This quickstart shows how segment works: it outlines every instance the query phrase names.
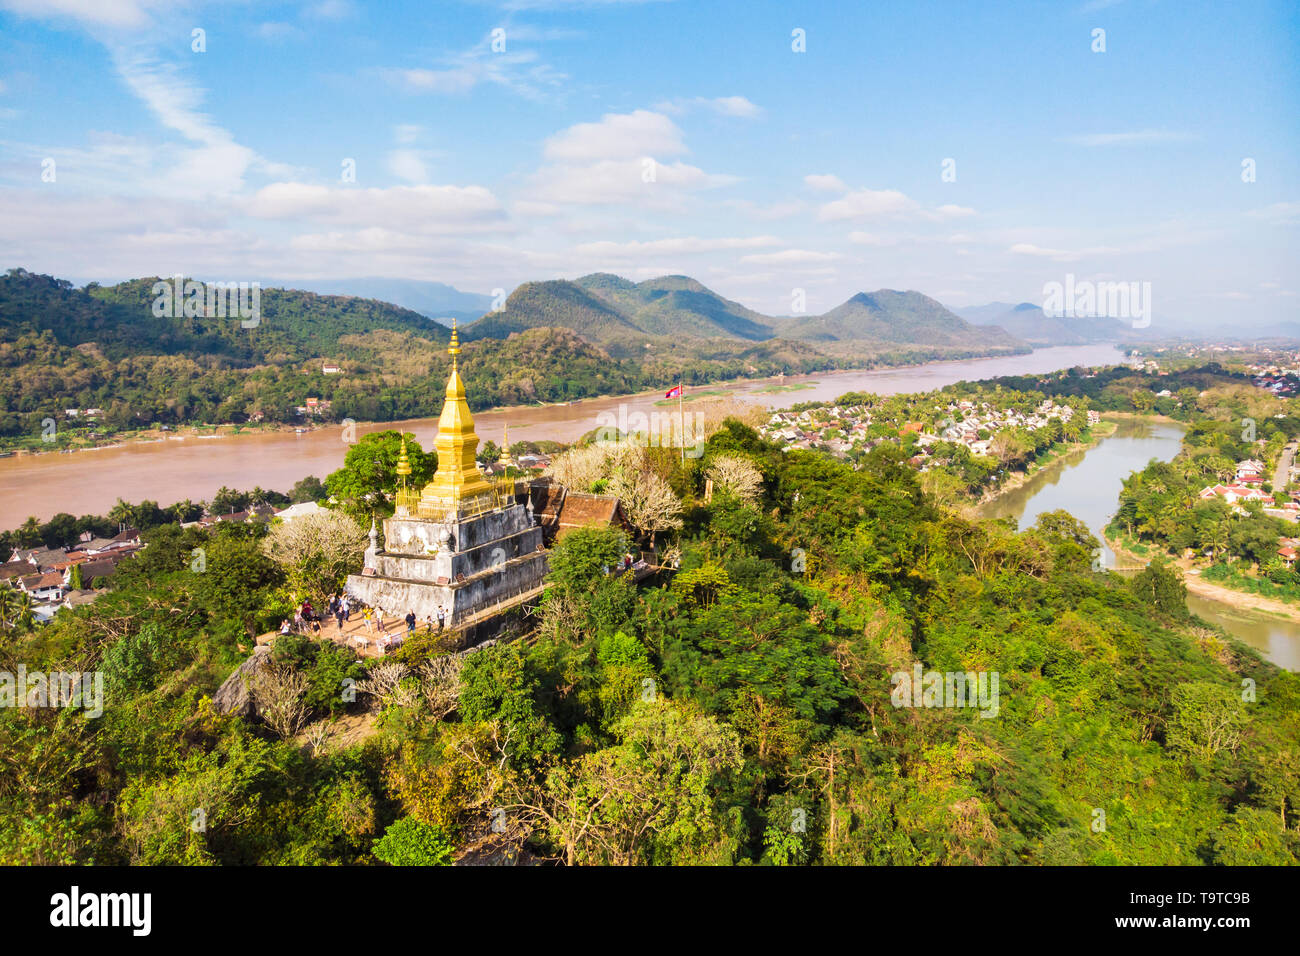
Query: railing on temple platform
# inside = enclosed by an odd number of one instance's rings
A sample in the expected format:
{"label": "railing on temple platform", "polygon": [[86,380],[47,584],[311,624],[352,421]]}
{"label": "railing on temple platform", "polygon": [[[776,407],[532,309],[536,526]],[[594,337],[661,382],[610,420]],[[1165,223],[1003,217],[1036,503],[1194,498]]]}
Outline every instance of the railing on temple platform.
{"label": "railing on temple platform", "polygon": [[437,503],[424,500],[420,491],[412,489],[398,489],[395,498],[398,516],[416,517],[441,523],[451,523],[512,506],[516,503],[519,480],[514,478],[498,478],[493,482],[491,491],[460,502],[458,508],[447,508]]}

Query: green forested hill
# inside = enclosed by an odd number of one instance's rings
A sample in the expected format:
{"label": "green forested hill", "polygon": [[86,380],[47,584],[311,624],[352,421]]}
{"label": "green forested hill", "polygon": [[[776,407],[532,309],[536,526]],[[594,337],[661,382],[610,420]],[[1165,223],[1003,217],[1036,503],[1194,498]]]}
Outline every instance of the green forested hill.
{"label": "green forested hill", "polygon": [[[328,419],[382,420],[436,415],[441,407],[449,360],[445,350],[450,330],[416,313],[373,300],[273,289],[261,290],[262,317],[256,328],[242,328],[238,318],[160,318],[153,315],[153,279],[141,279],[111,287],[79,289],[51,277],[14,270],[0,278],[0,442],[38,442],[44,418],[58,420],[62,439],[93,428],[105,433],[156,424],[298,421],[295,408],[312,396],[333,402]],[[475,408],[520,402],[565,400],[644,387],[643,374],[565,330],[543,328],[509,339],[467,344],[463,372]],[[103,409],[97,424],[64,419],[65,408]],[[340,365],[342,374],[324,375],[324,362]]]}
{"label": "green forested hill", "polygon": [[[294,362],[317,358],[330,359],[340,336],[382,329],[406,332],[434,341],[445,342],[451,337],[448,329],[416,312],[376,300],[337,295],[323,295],[291,289],[266,288],[261,290],[261,320],[255,328],[243,328],[237,318],[177,318],[158,320],[175,328],[190,352],[207,350],[238,360],[260,363],[282,356]],[[89,287],[88,296],[109,306],[117,315],[126,315],[136,322],[141,314],[152,315],[157,277],[133,280],[109,287]]]}
{"label": "green forested hill", "polygon": [[564,280],[524,283],[513,291],[501,310],[490,312],[464,328],[463,339],[502,338],[525,329],[547,327],[562,327],[573,331],[593,344],[627,343],[639,336],[644,338],[644,332],[616,309],[574,283]]}
{"label": "green forested hill", "polygon": [[579,278],[575,283],[610,303],[632,319],[639,328],[651,334],[668,336],[733,337],[757,341],[769,339],[775,334],[768,318],[713,292],[695,280],[685,276],[665,276],[635,284],[615,276],[599,273]]}
{"label": "green forested hill", "polygon": [[1009,349],[1019,345],[1017,341],[999,328],[976,328],[934,300],[915,291],[880,290],[872,294],[860,293],[825,314],[793,321],[781,328],[780,333],[785,337],[813,342],[852,342],[933,345],[972,348]]}

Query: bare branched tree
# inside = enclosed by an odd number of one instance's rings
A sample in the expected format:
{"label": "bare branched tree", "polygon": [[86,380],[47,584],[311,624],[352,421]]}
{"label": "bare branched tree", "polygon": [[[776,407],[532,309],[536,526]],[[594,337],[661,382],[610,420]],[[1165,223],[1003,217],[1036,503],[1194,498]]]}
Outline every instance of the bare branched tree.
{"label": "bare branched tree", "polygon": [[706,477],[713,481],[715,486],[720,486],[747,503],[752,503],[758,501],[763,479],[762,474],[751,459],[737,455],[720,455],[713,459],[706,472]]}
{"label": "bare branched tree", "polygon": [[408,706],[416,702],[420,694],[420,688],[416,682],[405,680],[409,675],[409,667],[398,661],[383,661],[370,668],[366,678],[357,683],[357,689],[378,698],[382,707],[395,706]]}
{"label": "bare branched tree", "polygon": [[609,484],[609,492],[619,497],[628,520],[637,530],[650,535],[650,545],[653,550],[655,535],[660,532],[681,528],[683,524],[682,513],[682,504],[667,481],[654,472],[647,471],[637,474],[622,472],[616,474]]}
{"label": "bare branched tree", "polygon": [[419,667],[420,692],[431,713],[435,720],[441,720],[454,711],[457,707],[460,687],[459,678],[463,658],[457,655],[433,659]]}
{"label": "bare branched tree", "polygon": [[273,525],[263,544],[266,554],[285,568],[295,586],[306,591],[314,602],[322,603],[346,575],[360,570],[368,534],[353,518],[339,511],[325,510]]}
{"label": "bare branched tree", "polygon": [[309,684],[307,677],[291,666],[271,664],[259,670],[252,682],[251,691],[260,717],[282,738],[288,739],[298,733],[306,723],[310,709],[303,698]]}

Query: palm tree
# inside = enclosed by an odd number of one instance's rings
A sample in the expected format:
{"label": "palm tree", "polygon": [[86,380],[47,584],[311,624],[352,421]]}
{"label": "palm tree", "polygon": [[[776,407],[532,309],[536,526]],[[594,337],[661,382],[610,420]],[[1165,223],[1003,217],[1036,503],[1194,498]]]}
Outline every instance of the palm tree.
{"label": "palm tree", "polygon": [[25,591],[18,595],[15,622],[17,628],[24,631],[32,630],[35,626],[34,605],[30,594]]}
{"label": "palm tree", "polygon": [[119,525],[125,525],[129,526],[133,524],[134,510],[132,506],[119,497],[116,503],[108,513],[108,518],[113,522]]}
{"label": "palm tree", "polygon": [[1209,525],[1205,539],[1205,543],[1211,546],[1212,557],[1217,558],[1218,554],[1227,549],[1229,543],[1230,529],[1230,520],[1226,517],[1220,518]]}
{"label": "palm tree", "polygon": [[13,627],[12,618],[16,615],[18,604],[18,594],[11,586],[7,584],[0,584],[0,632],[8,632]]}

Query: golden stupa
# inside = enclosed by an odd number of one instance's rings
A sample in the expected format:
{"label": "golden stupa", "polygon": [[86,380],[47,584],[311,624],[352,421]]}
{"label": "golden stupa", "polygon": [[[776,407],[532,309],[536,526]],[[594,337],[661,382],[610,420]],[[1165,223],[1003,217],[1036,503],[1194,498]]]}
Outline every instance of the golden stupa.
{"label": "golden stupa", "polygon": [[480,471],[476,462],[476,453],[479,441],[467,402],[465,389],[458,372],[458,357],[460,350],[455,319],[448,353],[452,356],[452,367],[445,394],[445,403],[440,417],[435,446],[438,457],[438,467],[433,479],[422,489],[420,500],[420,514],[447,513],[453,515],[478,512],[495,505],[495,488]]}

